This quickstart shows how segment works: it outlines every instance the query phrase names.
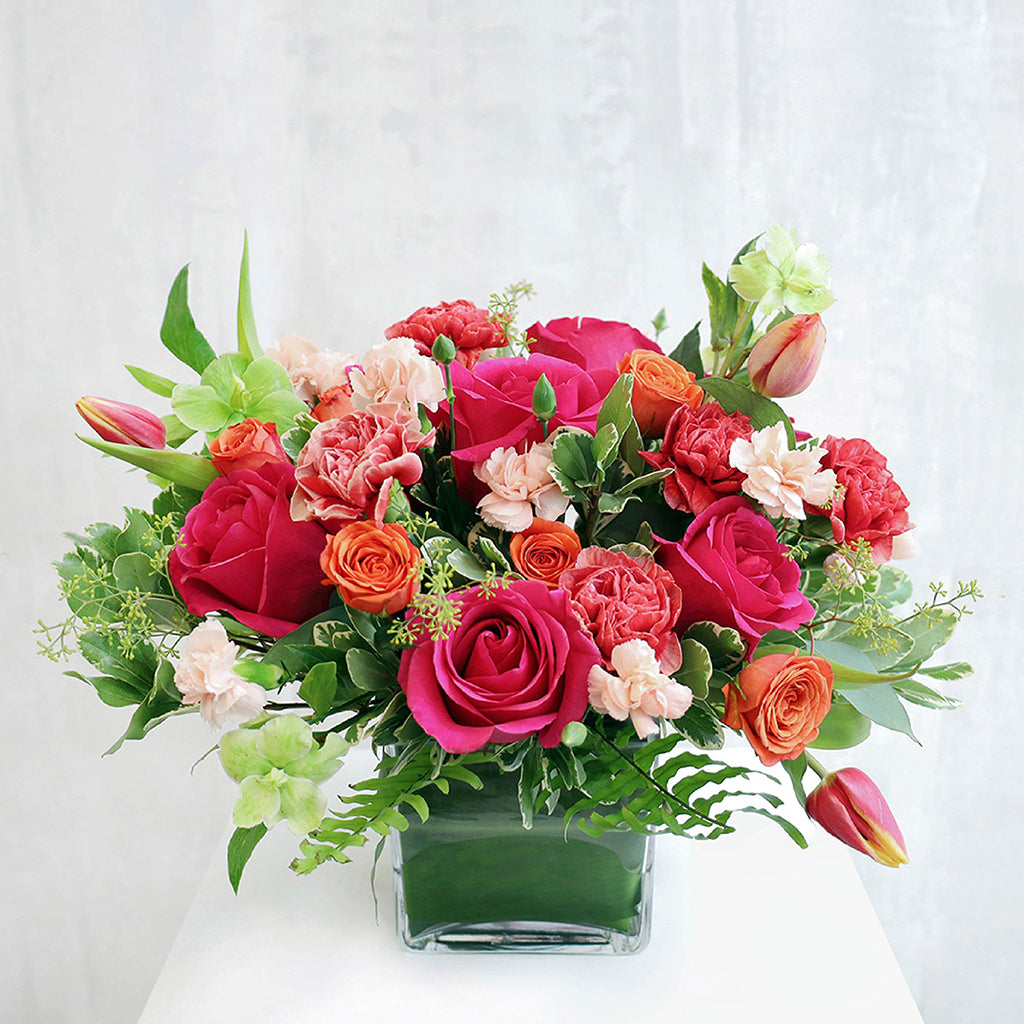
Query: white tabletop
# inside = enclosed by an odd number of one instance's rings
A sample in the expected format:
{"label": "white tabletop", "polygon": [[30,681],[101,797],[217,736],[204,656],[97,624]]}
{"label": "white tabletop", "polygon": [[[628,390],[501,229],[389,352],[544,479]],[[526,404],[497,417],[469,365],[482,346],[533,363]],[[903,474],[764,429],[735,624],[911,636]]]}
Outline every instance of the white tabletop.
{"label": "white tabletop", "polygon": [[[307,877],[294,876],[287,868],[298,843],[281,824],[257,847],[235,897],[226,878],[225,839],[213,858],[140,1019],[140,1024],[323,1024],[328,1021],[515,1022],[533,1024],[617,1021],[755,1021],[759,1024],[862,1024],[867,1018],[893,1024],[918,1024],[922,1021],[846,850],[808,822],[809,850],[801,851],[773,823],[743,815],[738,833],[707,844],[666,836],[656,840],[653,926],[650,946],[640,954],[619,956],[404,952],[395,938],[390,859],[385,851],[376,874],[380,924],[376,924],[369,882],[370,849],[357,852],[351,865],[328,864]],[[355,750],[338,778],[340,786],[372,773],[368,751]]]}

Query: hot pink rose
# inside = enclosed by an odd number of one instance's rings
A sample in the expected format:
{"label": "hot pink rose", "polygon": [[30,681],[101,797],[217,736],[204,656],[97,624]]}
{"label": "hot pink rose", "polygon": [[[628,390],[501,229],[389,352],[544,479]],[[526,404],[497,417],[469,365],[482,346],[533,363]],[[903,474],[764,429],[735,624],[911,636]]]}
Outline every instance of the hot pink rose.
{"label": "hot pink rose", "polygon": [[615,647],[631,640],[643,640],[654,650],[663,671],[670,674],[681,666],[681,650],[674,628],[681,610],[682,594],[669,572],[659,566],[650,558],[638,558],[596,547],[582,550],[573,568],[561,572],[557,585],[569,594],[573,608],[597,644],[606,668],[612,665],[611,657]]}
{"label": "hot pink rose", "polygon": [[[474,503],[487,493],[487,487],[474,477],[473,466],[487,460],[496,448],[513,448],[522,453],[530,443],[543,441],[543,428],[533,412],[533,389],[541,374],[545,374],[555,390],[557,409],[549,424],[550,431],[567,424],[593,432],[601,405],[618,376],[614,369],[600,369],[585,374],[574,363],[537,354],[528,359],[505,357],[486,360],[471,372],[456,364],[451,367],[455,392],[456,449],[453,458],[460,492]],[[441,407],[447,418],[447,404]]]}
{"label": "hot pink rose", "polygon": [[909,501],[888,468],[886,459],[864,439],[844,439],[830,436],[821,444],[827,451],[821,462],[821,468],[835,471],[840,490],[828,510],[808,506],[810,512],[830,517],[835,542],[851,544],[860,539],[868,540],[876,563],[887,562],[893,555],[893,538],[914,528],[908,516]]}
{"label": "hot pink rose", "polygon": [[489,743],[509,743],[537,734],[543,747],[556,747],[566,724],[583,719],[589,705],[587,680],[591,667],[600,662],[600,654],[573,614],[565,591],[548,589],[542,582],[516,581],[486,597],[478,587],[452,596],[462,609],[460,623],[441,640],[431,640],[426,634],[418,645],[403,651],[398,678],[415,721],[449,753],[466,753],[480,749]]}
{"label": "hot pink rose", "polygon": [[420,431],[418,418],[406,408],[393,406],[372,406],[317,425],[298,457],[296,467],[296,486],[291,507],[294,519],[319,519],[335,530],[345,523],[369,516],[382,520],[393,480],[408,488],[422,476],[422,463],[416,452],[432,442],[433,434],[425,435]]}
{"label": "hot pink rose", "polygon": [[683,594],[683,607],[676,629],[682,632],[695,622],[708,621],[736,629],[752,648],[771,629],[793,630],[813,617],[814,609],[799,590],[801,571],[785,546],[779,543],[775,530],[767,518],[755,512],[742,496],[720,498],[696,518],[680,542],[660,542],[656,560],[671,573]]}
{"label": "hot pink rose", "polygon": [[445,302],[433,307],[422,307],[405,319],[394,324],[385,331],[386,338],[407,337],[413,339],[420,353],[429,357],[436,338],[440,335],[448,336],[457,348],[456,359],[461,365],[472,368],[485,350],[506,345],[504,329],[491,320],[491,313],[466,300],[459,300],[451,303]]}
{"label": "hot pink rose", "polygon": [[544,325],[536,323],[526,330],[526,336],[529,340],[531,353],[551,356],[571,362],[588,371],[597,368],[614,368],[623,357],[638,349],[661,352],[656,343],[628,324],[586,317],[580,318],[570,317],[553,320]]}
{"label": "hot pink rose", "polygon": [[687,406],[679,407],[668,421],[661,450],[653,453],[640,452],[641,457],[657,469],[670,468],[673,473],[664,479],[664,498],[669,507],[698,515],[722,496],[739,492],[746,475],[730,464],[729,454],[733,441],[738,438],[749,439],[752,432],[750,418],[742,413],[727,413],[717,402],[708,402],[694,409]]}
{"label": "hot pink rose", "polygon": [[208,485],[199,503],[188,513],[179,541],[169,555],[169,575],[189,611],[201,617],[212,611],[225,611],[246,625],[273,637],[282,637],[310,617],[326,609],[330,592],[321,585],[320,555],[326,542],[326,530],[317,522],[293,522],[288,510],[295,483],[294,468],[288,463],[270,463],[258,468],[234,471]]}

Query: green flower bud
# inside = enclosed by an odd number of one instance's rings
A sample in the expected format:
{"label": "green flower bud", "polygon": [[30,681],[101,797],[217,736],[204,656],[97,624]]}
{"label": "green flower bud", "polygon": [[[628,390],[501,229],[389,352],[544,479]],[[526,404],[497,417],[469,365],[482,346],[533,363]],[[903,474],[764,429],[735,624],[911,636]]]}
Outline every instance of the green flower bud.
{"label": "green flower bud", "polygon": [[532,404],[534,415],[544,423],[548,422],[555,414],[557,407],[556,395],[554,389],[546,375],[542,373],[536,382],[533,393]]}
{"label": "green flower bud", "polygon": [[431,353],[435,361],[444,366],[451,364],[455,359],[457,351],[456,347],[451,339],[447,336],[442,334],[437,337],[432,346]]}

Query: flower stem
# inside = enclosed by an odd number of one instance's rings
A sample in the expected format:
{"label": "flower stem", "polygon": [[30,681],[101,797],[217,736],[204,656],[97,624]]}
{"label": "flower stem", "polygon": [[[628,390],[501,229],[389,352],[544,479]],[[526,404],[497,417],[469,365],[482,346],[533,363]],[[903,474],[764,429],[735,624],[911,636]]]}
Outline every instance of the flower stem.
{"label": "flower stem", "polygon": [[824,779],[828,773],[822,764],[812,755],[806,750],[804,752],[807,765],[809,767],[822,779]]}

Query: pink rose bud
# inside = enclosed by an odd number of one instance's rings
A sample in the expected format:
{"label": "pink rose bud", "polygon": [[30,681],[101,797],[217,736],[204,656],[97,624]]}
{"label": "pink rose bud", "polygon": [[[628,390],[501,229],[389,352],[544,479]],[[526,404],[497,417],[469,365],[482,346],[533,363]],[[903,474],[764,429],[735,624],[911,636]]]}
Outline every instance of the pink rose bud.
{"label": "pink rose bud", "polygon": [[153,449],[165,448],[166,428],[160,418],[146,409],[125,403],[91,396],[87,396],[77,400],[76,409],[102,439],[114,443]]}
{"label": "pink rose bud", "polygon": [[806,800],[806,809],[809,816],[842,842],[886,866],[897,867],[908,862],[905,843],[898,825],[880,790],[865,773],[856,768],[848,767],[828,774]]}
{"label": "pink rose bud", "polygon": [[753,389],[761,394],[771,398],[783,398],[801,393],[809,386],[817,373],[826,339],[826,333],[819,314],[797,315],[770,329],[754,346],[748,358],[748,372]]}

